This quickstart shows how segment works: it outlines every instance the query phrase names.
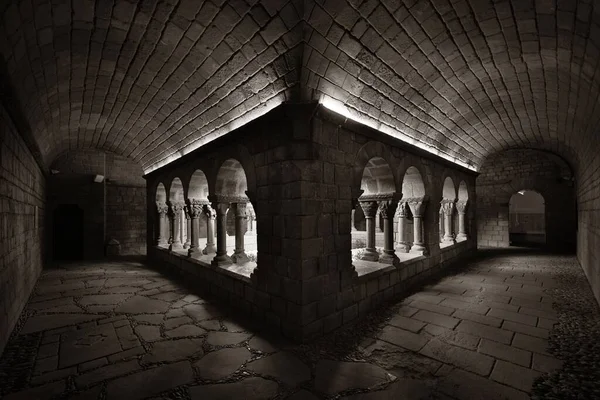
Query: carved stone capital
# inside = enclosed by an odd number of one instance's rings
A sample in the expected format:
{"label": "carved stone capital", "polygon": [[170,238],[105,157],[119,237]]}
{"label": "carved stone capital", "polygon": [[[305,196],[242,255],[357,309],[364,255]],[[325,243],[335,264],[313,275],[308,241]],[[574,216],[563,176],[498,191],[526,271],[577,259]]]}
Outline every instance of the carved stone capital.
{"label": "carved stone capital", "polygon": [[247,216],[247,212],[246,203],[244,202],[238,202],[237,204],[236,202],[234,208],[235,212],[235,216],[239,218],[246,218]]}
{"label": "carved stone capital", "polygon": [[164,216],[168,214],[169,208],[167,204],[165,203],[160,202],[156,202],[157,212],[159,215],[160,216]]}
{"label": "carved stone capital", "polygon": [[409,207],[407,202],[403,200],[398,205],[396,214],[398,218],[404,218],[408,217],[410,212]]}
{"label": "carved stone capital", "polygon": [[366,201],[360,200],[359,203],[361,207],[366,218],[374,218],[376,215],[378,208],[378,202],[376,201]]}
{"label": "carved stone capital", "polygon": [[410,198],[406,199],[406,203],[407,202],[414,217],[420,218],[424,216],[423,215],[425,211],[428,199],[425,195],[424,197]]}
{"label": "carved stone capital", "polygon": [[449,200],[445,199],[441,201],[441,209],[445,216],[452,216],[452,214],[454,207],[455,202],[453,200]]}
{"label": "carved stone capital", "polygon": [[210,219],[214,220],[216,217],[216,210],[209,204],[204,204],[203,207],[202,211],[206,216],[209,220]]}
{"label": "carved stone capital", "polygon": [[379,212],[384,219],[390,219],[394,216],[398,203],[397,201],[393,199],[388,199],[390,200],[383,200],[379,202]]}
{"label": "carved stone capital", "polygon": [[181,212],[184,208],[185,204],[182,202],[168,202],[168,204],[172,214],[177,214]]}
{"label": "carved stone capital", "polygon": [[468,200],[460,200],[456,202],[456,208],[459,214],[463,215],[465,214],[468,203]]}
{"label": "carved stone capital", "polygon": [[227,214],[227,212],[230,207],[230,203],[228,202],[213,202],[211,207],[215,210],[217,215],[223,217]]}
{"label": "carved stone capital", "polygon": [[188,213],[192,219],[194,219],[198,218],[203,211],[204,207],[204,206],[208,205],[208,202],[206,201],[194,199],[187,199],[187,203]]}
{"label": "carved stone capital", "polygon": [[248,197],[244,196],[239,196],[219,195],[210,195],[209,197],[208,195],[208,200],[212,203],[248,203],[249,201]]}

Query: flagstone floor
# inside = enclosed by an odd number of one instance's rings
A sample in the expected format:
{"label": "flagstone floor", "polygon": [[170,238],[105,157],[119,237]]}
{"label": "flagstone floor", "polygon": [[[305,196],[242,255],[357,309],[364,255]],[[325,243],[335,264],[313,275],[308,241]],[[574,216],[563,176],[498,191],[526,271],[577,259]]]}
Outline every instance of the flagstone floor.
{"label": "flagstone floor", "polygon": [[[479,258],[450,270],[444,278],[431,282],[412,294],[376,312],[353,327],[305,345],[292,344],[186,287],[181,279],[162,275],[159,270],[137,262],[74,263],[44,270],[23,314],[20,323],[0,359],[0,393],[5,400],[66,398],[71,399],[330,399],[372,400],[379,399],[526,399],[537,392],[541,398],[565,398],[557,387],[576,393],[582,382],[568,386],[569,366],[579,361],[559,342],[570,337],[561,326],[579,318],[575,307],[560,307],[575,293],[579,302],[585,297],[590,312],[584,318],[598,318],[598,309],[575,258],[526,252],[483,252]],[[579,288],[565,288],[565,279]],[[562,332],[561,338],[553,338],[555,331]]]}

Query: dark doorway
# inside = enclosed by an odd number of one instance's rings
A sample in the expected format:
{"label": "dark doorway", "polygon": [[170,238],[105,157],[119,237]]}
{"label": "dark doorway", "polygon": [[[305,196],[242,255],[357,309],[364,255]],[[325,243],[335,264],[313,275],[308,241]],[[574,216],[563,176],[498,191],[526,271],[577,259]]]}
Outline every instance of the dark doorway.
{"label": "dark doorway", "polygon": [[527,190],[521,190],[511,197],[509,205],[509,234],[510,244],[516,246],[540,247],[546,245],[545,210],[545,202],[543,196],[535,191]]}
{"label": "dark doorway", "polygon": [[54,211],[53,238],[53,255],[55,260],[79,260],[83,258],[83,211],[79,206],[72,204],[63,204],[58,206]]}

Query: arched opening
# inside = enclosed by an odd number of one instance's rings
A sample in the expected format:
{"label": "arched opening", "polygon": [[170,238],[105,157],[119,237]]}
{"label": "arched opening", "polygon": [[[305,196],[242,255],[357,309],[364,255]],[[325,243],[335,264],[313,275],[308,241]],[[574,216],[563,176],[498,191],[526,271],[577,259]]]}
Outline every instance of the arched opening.
{"label": "arched opening", "polygon": [[456,243],[456,234],[454,230],[455,222],[455,210],[457,198],[457,193],[455,184],[451,177],[446,177],[443,184],[442,191],[442,199],[438,214],[438,218],[440,242],[440,247],[446,247]]}
{"label": "arched opening", "polygon": [[257,243],[255,226],[253,222],[256,221],[254,209],[247,196],[247,177],[242,165],[237,159],[226,159],[219,169],[216,178],[215,197],[216,201],[217,253],[212,263],[245,276],[250,276],[256,266],[257,254]]}
{"label": "arched opening", "polygon": [[545,222],[546,216],[545,201],[542,195],[536,191],[528,190],[521,190],[511,196],[509,204],[509,239],[510,245],[517,246],[543,246],[546,242],[546,226]]}
{"label": "arched opening", "polygon": [[[402,198],[399,203],[397,214],[398,218],[395,221],[395,242],[396,252],[401,261],[403,261],[425,253],[425,248],[423,240],[423,205],[426,199],[425,186],[420,172],[416,167],[412,166],[406,170],[402,183]],[[415,211],[417,214],[415,219]]]}
{"label": "arched opening", "polygon": [[216,251],[215,240],[216,236],[215,221],[215,213],[208,200],[209,194],[208,182],[204,172],[196,169],[190,178],[186,202],[187,239],[183,247],[188,250],[188,256],[207,260],[208,261],[212,260]]}
{"label": "arched opening", "polygon": [[396,207],[396,187],[393,172],[387,161],[380,157],[373,157],[366,164],[363,170],[360,187],[363,192],[354,208],[351,217],[352,232],[351,230],[353,260],[376,261],[387,263],[394,263],[393,244],[389,244],[388,255],[386,251],[386,234],[385,230],[386,220],[390,221],[390,235],[392,235],[393,223],[393,217]]}
{"label": "arched opening", "polygon": [[168,244],[169,234],[168,210],[166,189],[163,183],[159,183],[156,190],[155,200],[156,208],[156,214],[154,226],[154,238],[156,246],[165,246]]}
{"label": "arched opening", "polygon": [[185,224],[185,220],[184,209],[185,205],[184,200],[184,193],[182,181],[176,177],[172,181],[170,186],[168,200],[170,224],[170,236],[168,241],[170,250],[175,251],[182,251],[186,239],[187,231]]}
{"label": "arched opening", "polygon": [[79,260],[83,259],[83,254],[84,244],[83,240],[84,234],[84,212],[78,205],[72,204],[60,204],[55,209],[53,213],[53,252],[54,260]]}

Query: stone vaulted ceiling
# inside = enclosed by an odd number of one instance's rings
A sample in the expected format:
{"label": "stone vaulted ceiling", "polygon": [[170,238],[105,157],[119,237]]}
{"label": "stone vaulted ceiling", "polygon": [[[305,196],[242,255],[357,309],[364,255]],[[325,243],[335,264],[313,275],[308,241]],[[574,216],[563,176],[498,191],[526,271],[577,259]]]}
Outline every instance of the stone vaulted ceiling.
{"label": "stone vaulted ceiling", "polygon": [[296,0],[231,1],[169,0],[129,1],[121,0],[6,0],[1,3],[0,51],[23,113],[47,164],[68,148],[99,148],[137,159],[146,171],[160,166],[285,101],[319,100],[337,104],[359,119],[377,124],[388,133],[400,132],[406,140],[435,149],[444,156],[479,167],[487,155],[506,148],[527,147],[550,149],[577,163],[577,156],[586,153],[586,142],[598,135],[600,119],[600,2],[588,0],[403,0]]}

